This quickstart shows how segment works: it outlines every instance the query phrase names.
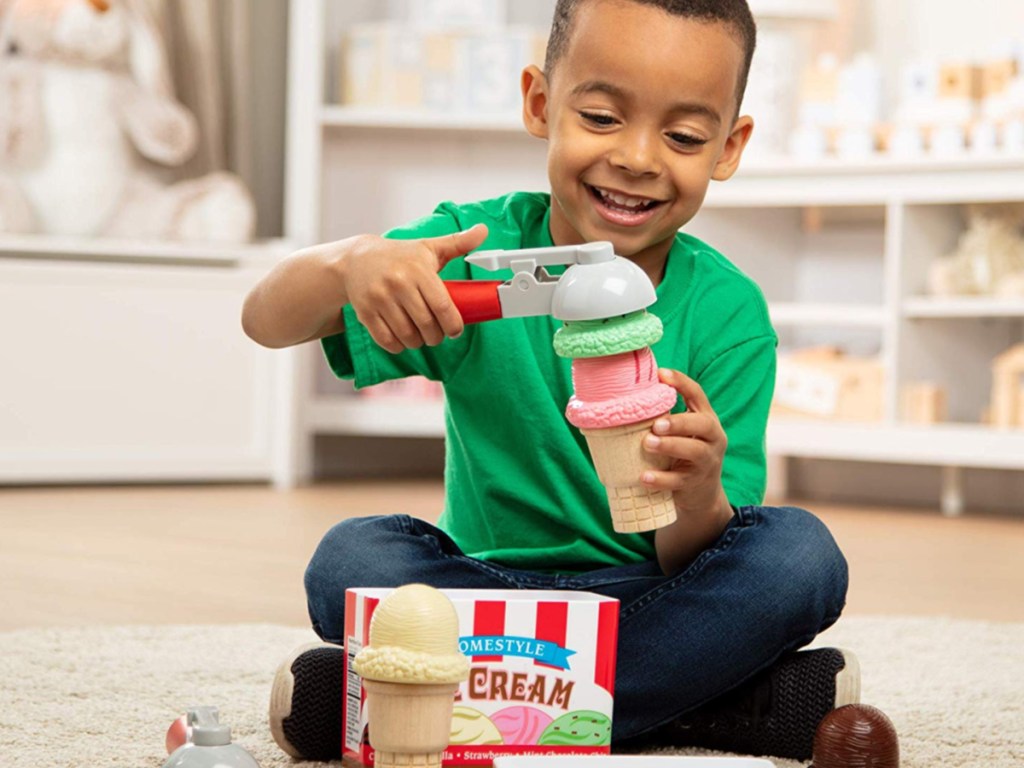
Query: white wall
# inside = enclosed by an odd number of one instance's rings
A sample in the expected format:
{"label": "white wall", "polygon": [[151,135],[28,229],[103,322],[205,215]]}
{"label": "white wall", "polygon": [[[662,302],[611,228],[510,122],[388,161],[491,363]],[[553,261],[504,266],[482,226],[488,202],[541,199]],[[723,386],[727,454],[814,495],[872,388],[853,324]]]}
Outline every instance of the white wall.
{"label": "white wall", "polygon": [[999,48],[1014,36],[1024,41],[1024,3],[1019,0],[974,0],[967,2],[955,0],[871,0],[875,37],[880,50],[888,62],[909,56],[937,57],[950,60],[981,59],[998,55]]}

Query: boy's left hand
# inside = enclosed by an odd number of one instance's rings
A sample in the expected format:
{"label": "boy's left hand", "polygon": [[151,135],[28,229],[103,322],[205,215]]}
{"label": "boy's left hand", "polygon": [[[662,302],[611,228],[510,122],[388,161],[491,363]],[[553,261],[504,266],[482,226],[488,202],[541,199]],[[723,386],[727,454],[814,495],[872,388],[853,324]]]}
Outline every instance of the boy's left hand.
{"label": "boy's left hand", "polygon": [[659,377],[662,382],[675,388],[683,398],[687,409],[686,413],[670,414],[656,421],[652,430],[653,434],[645,438],[644,447],[650,452],[668,455],[674,460],[667,471],[649,471],[644,473],[642,480],[646,486],[672,491],[679,518],[693,520],[708,519],[711,515],[724,516],[731,513],[721,482],[722,467],[727,445],[727,436],[704,391],[695,381],[679,371],[668,369],[659,369]]}

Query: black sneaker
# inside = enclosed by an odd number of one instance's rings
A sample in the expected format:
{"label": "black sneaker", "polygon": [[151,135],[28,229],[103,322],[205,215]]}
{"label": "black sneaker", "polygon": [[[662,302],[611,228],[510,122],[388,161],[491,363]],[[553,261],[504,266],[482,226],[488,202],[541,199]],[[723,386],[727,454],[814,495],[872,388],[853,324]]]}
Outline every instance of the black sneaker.
{"label": "black sneaker", "polygon": [[768,756],[805,761],[811,759],[814,736],[820,721],[834,708],[859,702],[860,690],[859,662],[851,652],[833,648],[824,648],[787,654],[769,668],[732,691],[687,714],[624,745],[628,749],[636,747],[695,747],[751,755]]}
{"label": "black sneaker", "polygon": [[269,710],[269,724],[274,740],[287,754],[299,759],[322,761],[338,759],[342,756],[342,721],[344,650],[341,646],[322,643],[299,647],[279,666],[272,687]]}

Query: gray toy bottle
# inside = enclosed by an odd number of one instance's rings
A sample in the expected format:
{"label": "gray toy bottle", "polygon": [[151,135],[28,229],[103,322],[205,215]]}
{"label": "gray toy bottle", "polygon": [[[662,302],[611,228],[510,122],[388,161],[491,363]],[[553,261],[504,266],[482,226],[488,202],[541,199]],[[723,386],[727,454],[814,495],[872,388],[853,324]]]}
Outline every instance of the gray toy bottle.
{"label": "gray toy bottle", "polygon": [[191,741],[178,748],[170,756],[162,768],[260,768],[257,762],[243,747],[232,744],[230,727],[219,723],[218,710],[214,707],[196,707],[187,710],[188,723],[191,727]]}

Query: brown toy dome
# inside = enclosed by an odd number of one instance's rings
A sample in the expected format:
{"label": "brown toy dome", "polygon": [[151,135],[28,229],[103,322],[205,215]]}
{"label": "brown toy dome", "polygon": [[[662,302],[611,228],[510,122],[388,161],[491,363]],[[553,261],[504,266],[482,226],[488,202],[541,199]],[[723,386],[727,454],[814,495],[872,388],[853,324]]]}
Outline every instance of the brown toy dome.
{"label": "brown toy dome", "polygon": [[817,730],[813,745],[813,768],[899,768],[899,747],[897,733],[891,721],[881,710],[865,704],[852,704],[835,709],[823,719]]}

